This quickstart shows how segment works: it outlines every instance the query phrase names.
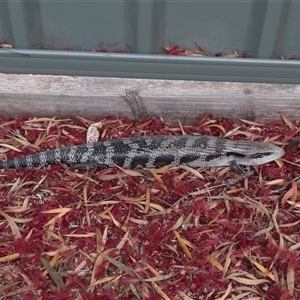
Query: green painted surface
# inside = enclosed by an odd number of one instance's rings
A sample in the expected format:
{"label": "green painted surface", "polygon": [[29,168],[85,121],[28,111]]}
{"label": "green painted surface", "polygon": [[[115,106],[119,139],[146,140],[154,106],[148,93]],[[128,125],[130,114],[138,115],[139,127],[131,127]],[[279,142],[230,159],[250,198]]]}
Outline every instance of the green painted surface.
{"label": "green painted surface", "polygon": [[[299,83],[299,61],[293,61],[269,59],[292,56],[300,56],[300,40],[297,28],[300,28],[300,1],[272,0],[207,1],[197,0],[192,1],[164,0],[159,1],[139,0],[58,1],[54,0],[40,1],[13,1],[5,0],[0,2],[0,38],[14,45],[15,51],[26,55],[11,53],[0,49],[0,72],[55,74],[146,78],[262,82]],[[210,57],[169,57],[156,55],[164,46],[177,44],[186,49],[196,49],[194,39],[210,54],[221,53],[229,53],[234,50],[247,52],[249,59],[230,59]],[[120,54],[90,53],[98,47],[113,50],[129,51],[133,54]]]}

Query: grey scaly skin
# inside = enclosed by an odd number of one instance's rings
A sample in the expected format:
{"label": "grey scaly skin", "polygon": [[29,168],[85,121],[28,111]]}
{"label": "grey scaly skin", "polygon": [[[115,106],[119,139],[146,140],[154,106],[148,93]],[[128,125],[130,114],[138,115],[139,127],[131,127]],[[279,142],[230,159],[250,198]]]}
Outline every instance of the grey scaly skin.
{"label": "grey scaly skin", "polygon": [[148,167],[148,168],[159,167],[166,165],[185,165],[193,167],[208,167],[231,166],[233,170],[241,174],[245,173],[238,165],[251,166],[265,164],[281,157],[284,153],[283,149],[272,144],[260,142],[233,141],[212,136],[200,135],[190,136],[186,135],[184,136],[150,136],[123,138],[119,139],[61,148],[46,151],[6,161],[0,162],[0,169],[17,168],[28,168],[48,165],[66,163],[72,166],[72,168],[79,168],[103,166],[112,167],[116,165],[125,168]]}

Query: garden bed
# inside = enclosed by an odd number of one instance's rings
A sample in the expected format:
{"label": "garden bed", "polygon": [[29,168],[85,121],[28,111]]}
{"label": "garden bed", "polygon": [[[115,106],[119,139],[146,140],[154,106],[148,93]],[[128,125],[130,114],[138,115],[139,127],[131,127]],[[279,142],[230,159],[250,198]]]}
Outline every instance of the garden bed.
{"label": "garden bed", "polygon": [[[3,298],[30,299],[34,297],[68,299],[224,299],[296,299],[300,298],[299,281],[299,201],[297,187],[299,174],[297,142],[292,152],[285,154],[284,159],[264,165],[250,168],[251,176],[243,178],[226,168],[209,168],[167,167],[145,170],[125,170],[121,168],[99,168],[84,170],[70,170],[67,165],[56,165],[38,168],[1,171],[0,196],[0,276],[2,284],[0,290]],[[102,120],[103,126],[100,131],[100,139],[112,139],[137,135],[184,134],[205,134],[219,136],[227,135],[234,139],[268,141],[284,148],[298,133],[298,123],[293,124],[283,116],[283,121],[264,124],[245,120],[234,121],[224,118],[214,118],[207,114],[200,117],[193,125],[169,124],[162,119],[146,118],[140,121],[114,117],[88,119],[77,116],[60,119],[54,118],[31,118],[1,119],[0,141],[2,146],[2,160],[53,148],[85,143],[87,129],[92,123]]]}

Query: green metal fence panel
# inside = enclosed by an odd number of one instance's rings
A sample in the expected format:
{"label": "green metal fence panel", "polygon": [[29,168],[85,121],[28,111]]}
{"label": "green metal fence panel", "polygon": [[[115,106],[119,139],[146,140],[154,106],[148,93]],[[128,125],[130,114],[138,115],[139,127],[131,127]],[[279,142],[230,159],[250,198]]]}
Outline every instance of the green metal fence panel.
{"label": "green metal fence panel", "polygon": [[[300,37],[297,30],[300,26],[300,1],[273,0],[205,1],[200,0],[188,1],[166,0],[130,0],[58,1],[52,0],[42,1],[16,1],[2,0],[0,4],[0,37],[6,42],[14,45],[15,54],[0,48],[0,72],[32,73],[149,78],[263,82],[299,83],[299,60],[280,60],[287,57],[300,58]],[[247,53],[248,59],[230,59],[214,57],[168,57],[156,54],[165,46],[177,45],[185,49],[196,49],[193,40],[197,41],[210,55],[235,51]],[[132,54],[91,53],[99,47],[111,51],[129,52]]]}

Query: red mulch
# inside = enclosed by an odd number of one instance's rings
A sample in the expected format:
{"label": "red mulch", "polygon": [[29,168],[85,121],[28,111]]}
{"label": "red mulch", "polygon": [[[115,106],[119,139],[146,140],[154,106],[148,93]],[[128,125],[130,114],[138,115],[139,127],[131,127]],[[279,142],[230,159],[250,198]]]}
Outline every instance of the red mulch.
{"label": "red mulch", "polygon": [[[295,152],[285,154],[284,159],[261,166],[249,168],[253,174],[244,179],[227,168],[166,168],[147,170],[124,170],[116,167],[108,169],[99,168],[79,171],[69,170],[65,164],[32,169],[0,171],[0,299],[184,299],[258,299],[275,300],[300,299],[300,262],[299,258],[300,238],[299,164],[300,150],[296,148]],[[209,115],[204,115],[193,126],[169,125],[160,120],[150,118],[140,121],[107,117],[100,132],[101,139],[106,139],[148,134],[170,134],[199,133],[219,136],[239,126],[230,137],[236,139],[261,140],[267,139],[280,146],[284,146],[298,134],[299,123],[294,125],[285,118],[281,121],[264,124],[213,118]],[[24,117],[13,120],[0,120],[0,152],[3,160],[57,147],[85,143],[87,126],[97,121],[76,117],[59,120],[47,118],[33,119]]]}

